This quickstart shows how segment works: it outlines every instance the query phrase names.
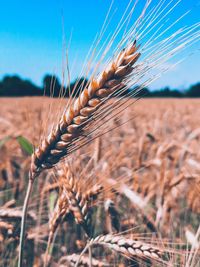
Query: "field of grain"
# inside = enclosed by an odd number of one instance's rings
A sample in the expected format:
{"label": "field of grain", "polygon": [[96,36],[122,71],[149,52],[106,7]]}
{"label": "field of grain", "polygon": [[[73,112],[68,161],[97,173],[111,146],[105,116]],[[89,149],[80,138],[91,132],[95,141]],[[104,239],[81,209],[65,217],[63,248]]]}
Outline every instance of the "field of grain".
{"label": "field of grain", "polygon": [[[92,266],[175,266],[198,267],[200,263],[199,237],[200,209],[200,100],[190,99],[142,99],[126,109],[117,119],[112,119],[108,122],[111,127],[102,135],[89,137],[86,145],[77,149],[52,169],[43,171],[36,180],[28,209],[24,250],[25,266]],[[65,100],[42,98],[0,98],[0,266],[16,266],[18,257],[18,249],[22,208],[27,186],[31,159],[28,146],[29,142],[37,146],[41,136],[50,130],[51,122],[58,118],[58,112],[65,103]],[[80,257],[81,253],[86,246],[84,254]],[[24,143],[24,138],[28,141]]]}

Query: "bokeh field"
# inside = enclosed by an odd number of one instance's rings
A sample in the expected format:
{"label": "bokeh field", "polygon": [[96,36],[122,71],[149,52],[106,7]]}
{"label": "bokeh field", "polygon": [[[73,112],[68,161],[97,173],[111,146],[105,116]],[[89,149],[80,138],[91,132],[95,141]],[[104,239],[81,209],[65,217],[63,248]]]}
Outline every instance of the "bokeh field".
{"label": "bokeh field", "polygon": [[[98,185],[101,189],[97,196],[92,200],[88,209],[90,224],[90,233],[92,237],[102,234],[110,234],[114,235],[123,232],[123,236],[144,242],[160,248],[164,254],[163,260],[175,266],[185,266],[190,256],[196,267],[200,266],[199,255],[200,255],[198,239],[195,235],[199,226],[200,218],[200,99],[142,99],[129,107],[120,115],[118,120],[114,119],[109,122],[114,129],[94,140],[88,139],[88,143],[59,163],[53,170],[45,171],[38,177],[35,183],[28,211],[28,222],[26,226],[25,257],[27,266],[43,266],[45,253],[49,235],[49,221],[55,214],[55,208],[57,200],[61,193],[59,183],[60,170],[69,165],[77,180],[82,193]],[[37,145],[41,137],[50,130],[51,121],[55,121],[66,100],[53,99],[42,97],[25,98],[0,98],[0,266],[16,266],[17,262],[22,207],[27,185],[30,164],[32,144]],[[48,262],[49,266],[75,266],[74,261],[84,248],[87,240],[80,225],[76,223],[69,211],[58,225],[53,243],[49,251]],[[93,259],[93,266],[167,266],[146,257],[135,257],[131,260],[102,247],[94,247],[92,251]],[[88,266],[88,255],[86,251],[79,266]]]}

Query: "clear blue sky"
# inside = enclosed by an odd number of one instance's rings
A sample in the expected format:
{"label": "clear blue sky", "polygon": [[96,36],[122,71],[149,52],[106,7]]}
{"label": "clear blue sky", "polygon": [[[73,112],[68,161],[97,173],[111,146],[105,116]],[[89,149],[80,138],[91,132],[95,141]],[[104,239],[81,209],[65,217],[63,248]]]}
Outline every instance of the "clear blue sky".
{"label": "clear blue sky", "polygon": [[[9,0],[0,2],[0,79],[7,74],[19,74],[21,77],[30,79],[37,84],[41,84],[44,74],[54,72],[61,78],[62,62],[63,36],[62,21],[64,21],[64,31],[68,40],[72,30],[72,40],[70,50],[70,59],[72,60],[78,55],[74,76],[79,73],[82,63],[93,40],[97,32],[101,27],[111,1],[107,0],[84,0],[86,1],[76,0],[71,1],[65,0]],[[166,85],[182,88],[187,86],[200,80],[200,50],[194,56],[190,57],[188,62],[177,67],[176,70],[166,75],[154,84],[153,87],[162,87]],[[183,2],[176,10],[174,14],[177,17],[187,9],[193,8],[192,13],[181,23],[190,24],[200,21],[200,9],[199,0],[183,0]],[[117,12],[111,24],[111,32],[129,0],[114,0],[114,9],[117,8]],[[199,49],[200,47],[196,45],[193,49]],[[140,0],[142,6],[145,0]]]}

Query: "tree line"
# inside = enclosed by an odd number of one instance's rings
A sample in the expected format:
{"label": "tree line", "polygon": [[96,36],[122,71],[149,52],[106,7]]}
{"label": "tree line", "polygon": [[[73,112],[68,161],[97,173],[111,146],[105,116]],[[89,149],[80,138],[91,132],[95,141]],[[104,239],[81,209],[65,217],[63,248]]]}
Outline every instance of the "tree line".
{"label": "tree line", "polygon": [[[5,76],[0,83],[0,97],[11,97],[34,96],[52,96],[57,97],[61,95],[65,95],[67,97],[72,94],[73,96],[77,96],[82,88],[87,85],[87,79],[83,78],[73,81],[69,86],[65,87],[62,86],[58,78],[55,76],[47,74],[43,77],[42,87],[37,86],[29,80],[25,80],[16,75],[12,76]],[[182,91],[175,89],[171,89],[168,87],[158,90],[151,90],[151,91],[147,88],[143,88],[136,96],[143,97],[174,97],[178,98],[191,97],[200,97],[200,82],[190,86],[187,90]],[[131,95],[134,89],[138,89],[136,88],[126,90],[123,94],[125,96]]]}

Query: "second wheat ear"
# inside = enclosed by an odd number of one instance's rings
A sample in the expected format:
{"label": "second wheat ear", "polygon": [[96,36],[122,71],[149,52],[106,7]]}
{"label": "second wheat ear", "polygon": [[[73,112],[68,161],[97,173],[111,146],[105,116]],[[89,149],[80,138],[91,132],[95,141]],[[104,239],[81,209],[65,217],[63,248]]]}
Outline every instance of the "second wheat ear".
{"label": "second wheat ear", "polygon": [[77,224],[81,225],[84,231],[88,238],[90,235],[90,230],[87,224],[87,216],[88,218],[90,208],[94,205],[93,200],[98,198],[103,189],[103,185],[95,185],[89,189],[85,193],[81,188],[81,184],[79,184],[70,168],[65,167],[57,178],[60,182],[61,192],[59,196],[53,213],[49,221],[49,230],[50,230],[49,234],[48,243],[46,251],[45,260],[47,263],[47,257],[57,229],[59,225],[67,215],[71,214],[75,220]]}
{"label": "second wheat ear", "polygon": [[29,182],[23,208],[23,216],[21,224],[18,267],[22,267],[23,261],[23,251],[24,243],[25,225],[27,213],[27,209],[35,178],[45,169],[53,168],[61,159],[67,156],[69,147],[73,145],[73,142],[77,140],[81,135],[84,129],[94,114],[105,101],[116,92],[122,89],[126,86],[126,79],[133,70],[134,69],[133,65],[136,63],[140,56],[140,52],[137,52],[138,48],[136,40],[120,52],[117,56],[98,77],[91,80],[88,86],[83,90],[79,96],[67,109],[61,117],[59,122],[56,127],[52,130],[47,138],[42,141],[38,148],[36,148],[32,156],[31,165],[29,176]]}

